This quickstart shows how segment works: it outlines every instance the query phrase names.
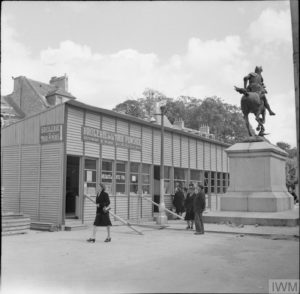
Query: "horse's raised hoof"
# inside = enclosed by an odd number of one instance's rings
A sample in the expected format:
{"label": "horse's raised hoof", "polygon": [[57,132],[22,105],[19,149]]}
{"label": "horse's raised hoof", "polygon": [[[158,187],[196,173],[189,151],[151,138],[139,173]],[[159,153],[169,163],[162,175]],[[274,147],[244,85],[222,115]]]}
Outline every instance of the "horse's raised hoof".
{"label": "horse's raised hoof", "polygon": [[269,112],[270,116],[272,116],[277,115],[272,111]]}

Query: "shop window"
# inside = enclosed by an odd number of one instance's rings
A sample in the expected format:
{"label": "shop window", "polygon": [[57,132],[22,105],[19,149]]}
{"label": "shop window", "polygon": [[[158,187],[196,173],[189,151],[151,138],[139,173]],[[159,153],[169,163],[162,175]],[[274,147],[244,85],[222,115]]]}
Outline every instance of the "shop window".
{"label": "shop window", "polygon": [[122,195],[126,194],[126,164],[123,162],[117,162],[116,167],[116,195]]}
{"label": "shop window", "polygon": [[148,164],[142,164],[142,175],[141,173],[142,179],[142,193],[145,194],[150,194],[150,165]]}
{"label": "shop window", "polygon": [[211,172],[211,193],[215,193],[215,175],[216,173],[215,172]]}
{"label": "shop window", "polygon": [[186,172],[186,170],[179,168],[174,168],[174,189],[177,185],[181,185],[183,187],[187,187]]}
{"label": "shop window", "polygon": [[190,170],[190,181],[194,183],[195,186],[195,188],[198,183],[202,184],[201,179],[201,171],[197,170]]}
{"label": "shop window", "polygon": [[209,173],[210,172],[206,171],[204,173],[204,184],[205,194],[208,194],[209,182]]}
{"label": "shop window", "polygon": [[164,186],[165,194],[171,194],[171,168],[166,166],[164,166]]}
{"label": "shop window", "polygon": [[139,186],[139,168],[140,164],[138,163],[130,163],[130,194],[138,194]]}
{"label": "shop window", "polygon": [[84,193],[87,195],[96,195],[96,181],[97,177],[96,164],[96,160],[86,159],[85,158],[84,173]]}
{"label": "shop window", "polygon": [[222,185],[221,180],[221,173],[218,172],[217,175],[217,192],[218,194],[221,193],[221,186],[222,188],[221,183]]}
{"label": "shop window", "polygon": [[224,173],[223,174],[223,193],[226,193],[227,189],[226,176],[228,174]]}
{"label": "shop window", "polygon": [[102,160],[101,173],[101,182],[105,184],[106,188],[106,191],[110,196],[112,193],[113,173],[113,163],[112,161]]}

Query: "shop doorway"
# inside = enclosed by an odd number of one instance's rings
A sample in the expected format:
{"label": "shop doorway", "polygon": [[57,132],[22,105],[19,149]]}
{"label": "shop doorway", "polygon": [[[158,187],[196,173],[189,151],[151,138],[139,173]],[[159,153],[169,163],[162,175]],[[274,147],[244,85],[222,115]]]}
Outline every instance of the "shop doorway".
{"label": "shop doorway", "polygon": [[67,156],[67,168],[66,189],[66,196],[65,213],[65,217],[68,218],[72,218],[76,219],[79,218],[79,168],[80,164],[79,157],[69,156]]}

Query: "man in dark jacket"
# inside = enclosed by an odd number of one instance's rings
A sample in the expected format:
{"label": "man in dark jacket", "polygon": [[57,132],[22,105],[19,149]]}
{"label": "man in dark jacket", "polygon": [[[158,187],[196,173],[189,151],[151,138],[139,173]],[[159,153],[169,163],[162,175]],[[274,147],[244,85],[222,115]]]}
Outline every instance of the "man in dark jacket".
{"label": "man in dark jacket", "polygon": [[195,199],[194,197],[193,205],[195,217],[195,223],[196,231],[194,234],[198,235],[199,234],[204,234],[204,228],[202,215],[204,210],[206,206],[204,189],[203,185],[202,185],[198,183],[197,187],[198,189],[198,194],[197,192]]}

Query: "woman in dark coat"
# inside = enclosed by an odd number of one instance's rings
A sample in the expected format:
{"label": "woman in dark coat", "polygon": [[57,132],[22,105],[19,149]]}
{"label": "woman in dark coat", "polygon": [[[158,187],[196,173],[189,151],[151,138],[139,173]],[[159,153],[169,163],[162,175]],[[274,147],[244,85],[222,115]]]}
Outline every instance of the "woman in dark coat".
{"label": "woman in dark coat", "polygon": [[109,213],[109,209],[110,201],[109,196],[105,191],[105,186],[102,182],[99,185],[100,188],[98,194],[97,192],[96,202],[97,208],[96,215],[93,228],[93,236],[86,241],[95,243],[96,234],[98,225],[99,226],[106,226],[107,230],[107,237],[104,242],[109,242],[111,241],[110,232],[110,226],[112,225],[110,220]]}
{"label": "woman in dark coat", "polygon": [[186,209],[185,219],[187,222],[187,230],[189,229],[193,229],[194,217],[193,202],[195,195],[195,191],[194,184],[192,183],[189,184],[189,188],[185,201],[185,211]]}
{"label": "woman in dark coat", "polygon": [[176,214],[180,215],[181,216],[184,211],[184,202],[185,200],[184,195],[182,191],[182,187],[177,185],[176,190],[174,197],[173,203],[176,209]]}

